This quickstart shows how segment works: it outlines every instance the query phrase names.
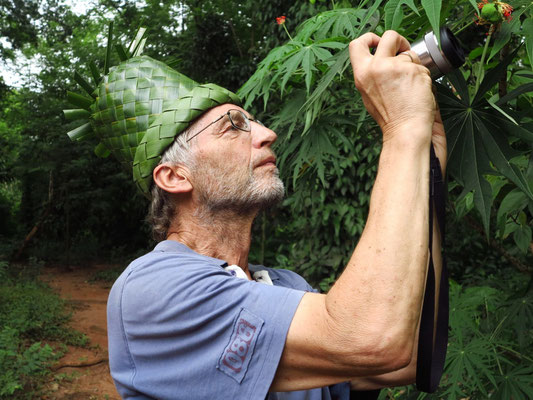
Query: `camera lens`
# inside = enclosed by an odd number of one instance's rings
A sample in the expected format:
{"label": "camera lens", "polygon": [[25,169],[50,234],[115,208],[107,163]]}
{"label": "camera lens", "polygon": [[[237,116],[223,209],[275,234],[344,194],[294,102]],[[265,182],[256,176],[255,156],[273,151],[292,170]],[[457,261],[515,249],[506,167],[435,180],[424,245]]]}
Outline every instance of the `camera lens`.
{"label": "camera lens", "polygon": [[410,49],[417,53],[420,59],[421,64],[427,67],[430,71],[432,78],[436,79],[457,68],[464,64],[465,58],[464,52],[458,41],[449,28],[443,26],[440,30],[441,49],[439,49],[436,35],[432,32],[427,33],[424,38],[412,44]]}

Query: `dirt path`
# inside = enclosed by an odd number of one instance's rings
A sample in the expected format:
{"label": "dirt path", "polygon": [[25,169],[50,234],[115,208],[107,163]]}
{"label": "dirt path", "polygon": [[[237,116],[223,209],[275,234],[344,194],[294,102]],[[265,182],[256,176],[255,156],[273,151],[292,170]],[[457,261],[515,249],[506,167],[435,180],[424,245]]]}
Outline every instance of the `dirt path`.
{"label": "dirt path", "polygon": [[[106,302],[111,285],[98,282],[94,283],[87,283],[88,279],[101,267],[78,269],[70,272],[62,268],[45,268],[41,278],[59,293],[61,297],[72,302],[74,306],[74,310],[71,327],[86,334],[90,340],[90,349],[69,346],[68,351],[55,367],[61,367],[54,372],[55,378],[50,385],[50,399],[67,400],[120,400],[109,373],[107,346],[106,311]],[[81,367],[70,367],[66,365],[86,365]]]}

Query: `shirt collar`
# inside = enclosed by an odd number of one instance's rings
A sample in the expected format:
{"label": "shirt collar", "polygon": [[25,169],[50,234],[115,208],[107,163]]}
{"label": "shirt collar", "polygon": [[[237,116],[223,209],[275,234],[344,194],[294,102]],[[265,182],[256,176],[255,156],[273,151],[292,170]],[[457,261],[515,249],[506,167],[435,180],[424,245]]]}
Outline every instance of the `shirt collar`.
{"label": "shirt collar", "polygon": [[[153,251],[167,252],[180,253],[186,253],[192,255],[196,257],[201,257],[212,263],[216,264],[222,267],[228,266],[227,262],[223,260],[203,255],[196,252],[184,244],[180,242],[173,240],[164,240],[157,244]],[[278,280],[279,277],[275,269],[267,268],[261,265],[248,264],[250,272],[253,273],[260,270],[268,270],[271,280]]]}
{"label": "shirt collar", "polygon": [[211,257],[200,254],[191,249],[183,243],[172,240],[165,240],[158,243],[154,249],[154,251],[168,252],[175,253],[186,253],[196,257],[206,258],[205,259],[210,262],[224,267],[228,265],[226,261]]}

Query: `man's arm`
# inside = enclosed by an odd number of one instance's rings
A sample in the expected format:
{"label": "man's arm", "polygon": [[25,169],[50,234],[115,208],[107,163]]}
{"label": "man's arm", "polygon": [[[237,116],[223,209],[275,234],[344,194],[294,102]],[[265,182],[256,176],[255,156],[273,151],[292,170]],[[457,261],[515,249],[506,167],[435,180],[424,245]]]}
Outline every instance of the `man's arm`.
{"label": "man's arm", "polygon": [[[285,347],[271,390],[297,390],[328,385],[357,377],[380,376],[406,368],[412,361],[427,268],[429,173],[429,149],[435,117],[435,102],[431,89],[431,80],[427,69],[410,61],[409,57],[395,55],[410,48],[407,41],[394,32],[388,31],[381,38],[367,33],[350,44],[350,53],[356,84],[362,95],[365,105],[381,127],[383,134],[383,146],[376,180],[372,193],[368,219],[362,236],[344,272],[327,295],[309,293],[305,294],[295,314],[287,336]],[[378,49],[373,57],[369,52],[370,47]]]}

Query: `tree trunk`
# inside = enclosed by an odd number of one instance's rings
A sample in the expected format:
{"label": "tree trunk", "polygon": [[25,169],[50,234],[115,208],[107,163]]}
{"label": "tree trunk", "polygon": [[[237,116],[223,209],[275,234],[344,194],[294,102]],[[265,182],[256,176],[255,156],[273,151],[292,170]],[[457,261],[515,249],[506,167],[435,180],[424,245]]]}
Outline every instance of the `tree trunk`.
{"label": "tree trunk", "polygon": [[53,175],[52,171],[50,171],[49,176],[49,183],[48,200],[44,210],[41,216],[37,222],[27,235],[22,243],[19,247],[17,251],[12,258],[12,261],[20,260],[23,253],[28,244],[38,231],[39,230],[50,213],[52,209],[53,203],[52,201],[54,192]]}

